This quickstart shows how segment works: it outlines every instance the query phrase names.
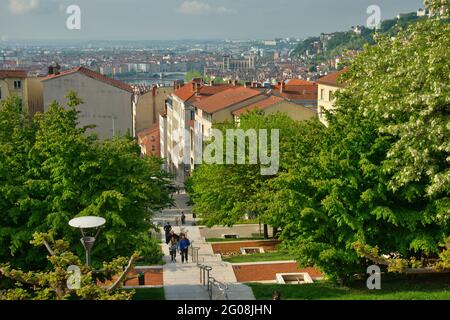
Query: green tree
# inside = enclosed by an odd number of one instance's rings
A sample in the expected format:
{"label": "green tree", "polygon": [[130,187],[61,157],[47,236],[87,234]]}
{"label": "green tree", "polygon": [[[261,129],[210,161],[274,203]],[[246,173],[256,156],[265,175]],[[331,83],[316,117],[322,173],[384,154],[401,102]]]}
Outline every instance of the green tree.
{"label": "green tree", "polygon": [[[330,126],[321,137],[321,147],[305,170],[292,171],[302,185],[288,190],[295,194],[285,201],[289,203],[295,198],[312,200],[299,202],[279,215],[281,220],[291,212],[297,212],[296,217],[289,218],[282,235],[303,265],[315,265],[334,278],[349,279],[353,274],[364,272],[366,264],[373,264],[374,257],[384,255],[391,258],[390,270],[404,271],[417,267],[429,269],[446,263],[437,264],[432,261],[445,258],[446,239],[450,233],[449,127],[449,65],[447,45],[450,39],[449,25],[441,19],[422,21],[397,34],[395,38],[379,36],[375,46],[368,47],[352,62],[349,70],[342,79],[347,87],[336,95],[334,116],[330,114]],[[280,181],[280,191],[272,193],[275,197],[285,189]]]}
{"label": "green tree", "polygon": [[[47,271],[30,271],[26,272],[14,269],[8,264],[4,264],[0,265],[0,275],[14,281],[16,284],[15,288],[0,291],[0,300],[65,300],[69,299],[98,300],[130,300],[135,292],[121,290],[122,285],[129,279],[128,273],[133,269],[135,263],[139,258],[139,254],[135,253],[130,259],[121,258],[117,258],[108,263],[104,263],[101,271],[94,272],[91,268],[82,265],[81,260],[69,250],[70,246],[67,242],[61,240],[53,241],[52,237],[48,234],[40,234],[36,233],[31,243],[38,247],[45,246],[49,254],[47,258],[52,266],[51,270]],[[79,275],[72,273],[70,266],[83,266],[77,268],[81,271]],[[106,279],[112,280],[112,276],[117,276],[115,280],[108,286],[102,282]]]}
{"label": "green tree", "polygon": [[203,78],[204,76],[202,72],[198,71],[189,71],[185,76],[185,81],[188,82],[192,81],[195,78]]}
{"label": "green tree", "polygon": [[95,266],[118,255],[126,256],[138,249],[149,261],[156,262],[160,257],[159,245],[149,235],[152,214],[170,203],[166,174],[160,170],[161,161],[141,157],[139,148],[134,140],[129,137],[118,137],[108,141],[100,141],[93,135],[86,134],[87,128],[78,128],[76,106],[82,101],[72,92],[66,109],[54,102],[45,114],[38,114],[30,121],[20,111],[20,100],[13,98],[4,102],[0,112],[0,147],[1,151],[0,172],[0,245],[0,262],[11,261],[13,266],[26,269],[41,268],[46,263],[38,249],[28,245],[33,233],[52,231],[56,237],[68,240],[72,245],[72,250],[82,255],[82,248],[79,243],[79,233],[68,226],[68,221],[76,216],[93,215],[104,217],[107,221],[105,228],[94,249],[93,256]]}

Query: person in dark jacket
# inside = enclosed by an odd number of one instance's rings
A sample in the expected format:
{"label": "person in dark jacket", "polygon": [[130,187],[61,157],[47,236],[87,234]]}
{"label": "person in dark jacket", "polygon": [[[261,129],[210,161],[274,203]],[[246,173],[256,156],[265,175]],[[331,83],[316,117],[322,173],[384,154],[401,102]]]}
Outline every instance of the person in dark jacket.
{"label": "person in dark jacket", "polygon": [[184,263],[184,261],[188,262],[188,250],[190,245],[190,241],[188,240],[184,234],[181,235],[181,240],[179,241],[179,245],[181,256],[182,263]]}
{"label": "person in dark jacket", "polygon": [[170,232],[172,231],[172,227],[169,222],[167,222],[163,229],[164,229],[165,233],[166,240],[166,244],[168,244],[170,240]]}
{"label": "person in dark jacket", "polygon": [[186,220],[186,216],[185,216],[184,212],[182,212],[181,217],[181,221],[182,225],[185,225]]}

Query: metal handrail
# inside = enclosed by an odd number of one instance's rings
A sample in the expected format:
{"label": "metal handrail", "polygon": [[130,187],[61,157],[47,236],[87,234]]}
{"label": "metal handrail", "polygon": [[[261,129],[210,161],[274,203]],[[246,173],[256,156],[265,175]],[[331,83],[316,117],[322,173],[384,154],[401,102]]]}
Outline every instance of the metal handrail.
{"label": "metal handrail", "polygon": [[[208,287],[208,291],[210,299],[210,300],[214,300],[214,293],[213,291],[215,287],[216,288],[218,289],[221,295],[224,299],[224,300],[228,300],[228,295],[227,293],[228,287],[227,285],[216,280],[215,278],[211,277],[209,282],[210,284]],[[215,299],[215,300],[219,300],[220,299]]]}
{"label": "metal handrail", "polygon": [[192,261],[195,263],[199,264],[199,253],[200,247],[192,247],[191,245],[191,253]]}
{"label": "metal handrail", "polygon": [[210,298],[210,300],[213,300],[214,296],[213,292],[214,288],[218,289],[222,297],[226,300],[228,300],[228,296],[227,292],[229,288],[227,284],[221,282],[216,280],[214,277],[210,276],[210,272],[214,269],[212,267],[207,265],[201,264],[196,264],[199,268],[200,272],[200,283],[204,286],[206,286],[206,289]]}

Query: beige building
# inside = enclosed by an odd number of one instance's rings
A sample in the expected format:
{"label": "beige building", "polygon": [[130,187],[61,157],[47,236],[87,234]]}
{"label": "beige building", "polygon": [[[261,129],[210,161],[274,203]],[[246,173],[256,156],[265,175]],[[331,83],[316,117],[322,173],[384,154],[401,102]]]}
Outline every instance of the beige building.
{"label": "beige building", "polygon": [[318,111],[319,119],[324,125],[328,126],[328,120],[327,122],[325,111],[333,112],[334,108],[334,96],[336,92],[345,86],[341,84],[338,81],[339,76],[346,70],[344,68],[342,71],[331,73],[319,79],[317,82],[319,84],[318,89]]}
{"label": "beige building", "polygon": [[14,95],[22,99],[24,107],[27,111],[28,107],[28,98],[27,79],[27,75],[26,71],[20,70],[0,70],[0,101],[8,98]]}
{"label": "beige building", "polygon": [[230,84],[221,85],[205,84],[202,79],[193,79],[192,81],[184,85],[175,81],[174,88],[175,92],[171,94],[166,101],[166,112],[160,116],[160,134],[161,144],[160,142],[161,155],[165,160],[164,168],[175,176],[179,182],[184,182],[191,170],[191,140],[190,133],[195,117],[195,110],[193,103],[212,96],[219,92],[226,90],[236,85]]}
{"label": "beige building", "polygon": [[43,103],[43,90],[41,80],[44,78],[34,77],[27,77],[26,71],[22,70],[0,70],[0,101],[9,98],[10,96],[15,95],[22,99],[25,112],[26,110],[31,117],[37,112],[44,112]]}
{"label": "beige building", "polygon": [[100,139],[109,139],[116,135],[123,135],[128,134],[134,137],[136,136],[135,118],[136,112],[133,89],[128,84],[109,78],[89,69],[83,67],[79,67],[66,71],[50,75],[43,80],[44,101],[45,111],[47,111],[50,104],[55,101],[65,106],[67,102],[66,96],[69,91],[75,91],[84,103],[77,107],[80,112],[78,120],[80,127],[91,125],[95,125],[91,132],[95,132]]}
{"label": "beige building", "polygon": [[144,92],[140,92],[137,96],[136,111],[136,131],[139,132],[143,130],[147,129],[151,127],[159,121],[159,115],[165,111],[165,106],[167,97],[173,93],[174,89],[173,87],[159,87],[155,85],[148,90]]}
{"label": "beige building", "polygon": [[34,116],[38,112],[44,112],[43,86],[42,80],[46,77],[28,77],[27,80],[28,107],[28,111],[30,116]]}

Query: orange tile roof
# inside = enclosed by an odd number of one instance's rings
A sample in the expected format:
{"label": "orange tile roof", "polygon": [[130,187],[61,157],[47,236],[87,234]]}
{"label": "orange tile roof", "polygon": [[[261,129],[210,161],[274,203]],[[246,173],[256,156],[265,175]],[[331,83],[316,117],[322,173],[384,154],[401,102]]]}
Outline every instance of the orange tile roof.
{"label": "orange tile roof", "polygon": [[273,94],[277,95],[289,100],[298,101],[305,101],[307,100],[316,101],[318,97],[318,85],[317,83],[299,79],[291,79],[285,86],[282,94],[280,91],[281,85],[277,84],[273,86]]}
{"label": "orange tile roof", "polygon": [[181,99],[181,100],[185,102],[189,101],[193,102],[194,101],[200,100],[231,88],[234,86],[230,84],[219,85],[207,86],[202,84],[200,90],[200,96],[196,96],[196,92],[193,90],[192,85],[195,81],[191,81],[183,86],[181,88],[174,92],[174,95]]}
{"label": "orange tile roof", "polygon": [[262,92],[243,87],[235,87],[218,93],[205,99],[193,103],[194,106],[204,111],[209,113],[213,113],[227,108],[232,106],[238,103],[245,101],[262,94]]}
{"label": "orange tile roof", "polygon": [[12,78],[16,78],[25,79],[27,76],[27,72],[23,70],[0,70],[0,79]]}
{"label": "orange tile roof", "polygon": [[92,70],[88,69],[84,67],[75,67],[77,68],[70,69],[62,72],[56,75],[49,75],[42,81],[46,81],[72,74],[79,72],[91,78],[105,83],[118,88],[129,92],[134,94],[134,92],[131,86],[121,81],[110,78]]}
{"label": "orange tile roof", "polygon": [[271,96],[266,99],[252,104],[243,108],[237,110],[233,112],[233,115],[240,116],[245,113],[256,109],[263,110],[271,106],[273,106],[284,101],[285,100],[281,98],[276,96]]}
{"label": "orange tile roof", "polygon": [[144,139],[144,138],[153,134],[154,135],[159,135],[159,123],[153,123],[149,128],[145,129],[142,130],[137,133],[139,139]]}
{"label": "orange tile roof", "polygon": [[327,75],[317,80],[317,83],[321,84],[334,86],[339,87],[343,87],[343,84],[338,83],[338,80],[339,76],[346,72],[349,69],[345,68],[340,71],[334,72]]}
{"label": "orange tile roof", "polygon": [[286,86],[302,86],[315,85],[315,83],[310,81],[299,79],[294,79],[296,78],[288,80]]}

